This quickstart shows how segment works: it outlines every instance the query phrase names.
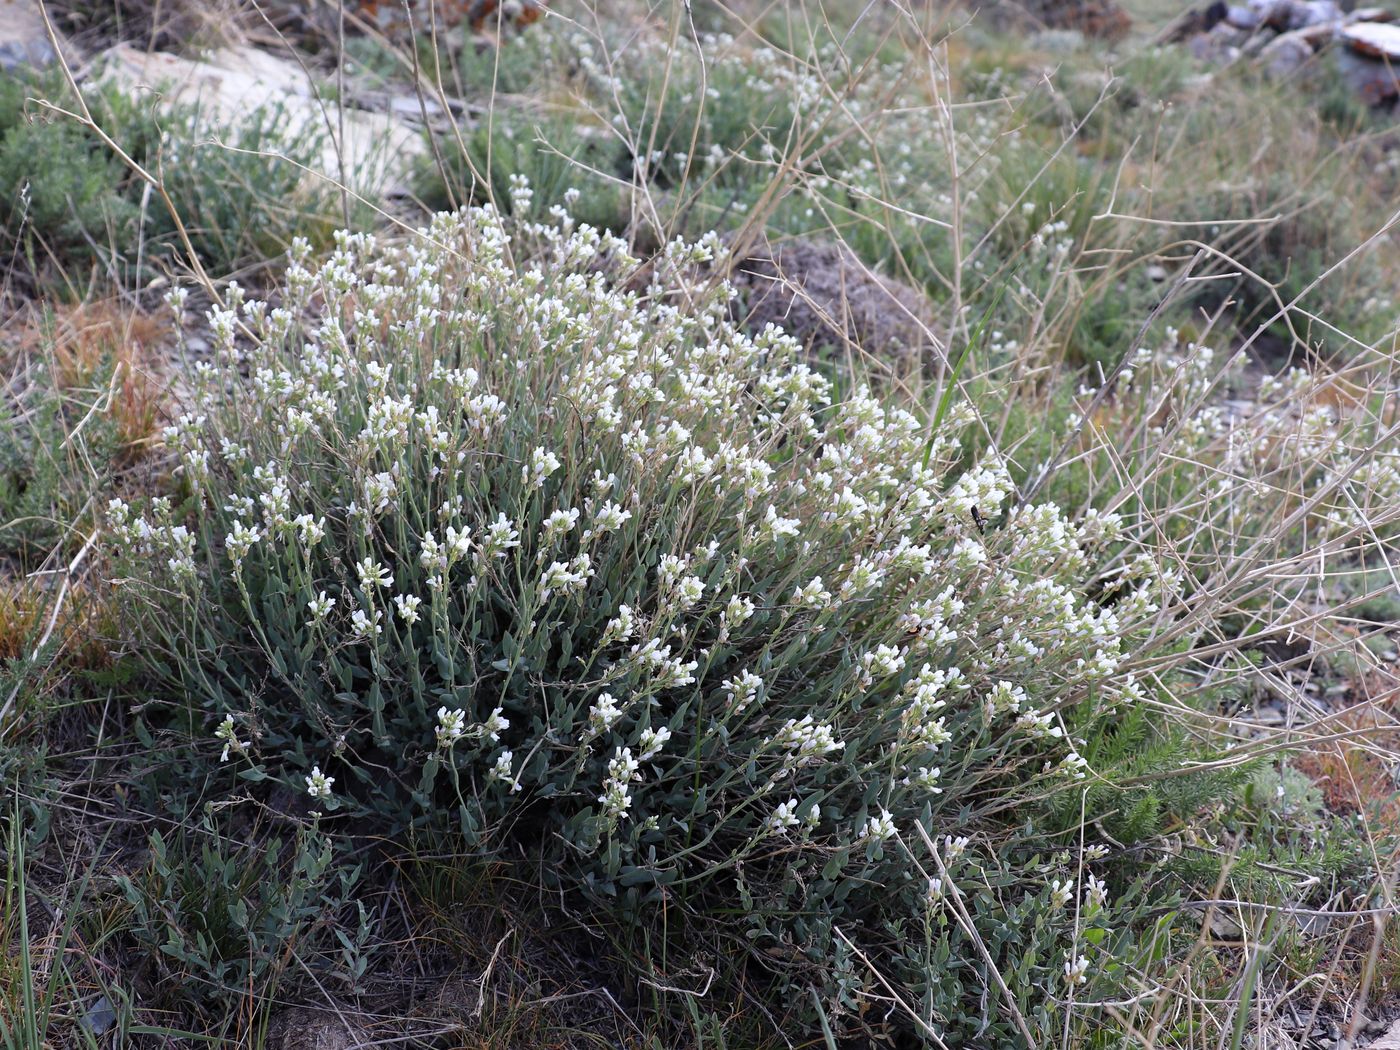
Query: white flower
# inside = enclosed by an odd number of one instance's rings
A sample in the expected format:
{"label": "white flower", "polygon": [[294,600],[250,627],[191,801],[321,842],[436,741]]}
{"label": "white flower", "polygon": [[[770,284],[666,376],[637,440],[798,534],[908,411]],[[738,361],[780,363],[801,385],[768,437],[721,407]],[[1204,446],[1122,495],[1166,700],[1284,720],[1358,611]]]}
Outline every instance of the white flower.
{"label": "white flower", "polygon": [[507,550],[519,546],[519,532],[502,513],[498,513],[498,517],[487,529],[485,537],[481,544],[480,557],[484,560],[492,557],[503,558]]}
{"label": "white flower", "polygon": [[638,778],[639,763],[633,756],[629,748],[622,747],[618,749],[608,765],[609,778],[605,781],[603,793],[597,798],[610,821],[616,821],[629,810],[632,800],[629,789],[630,782]]}
{"label": "white flower", "polygon": [[376,514],[383,512],[389,505],[397,493],[397,484],[393,474],[386,472],[381,472],[367,478],[364,487],[364,493],[367,505]]}
{"label": "white flower", "polygon": [[832,600],[832,595],[825,587],[821,576],[816,576],[804,586],[797,588],[794,594],[793,601],[799,605],[818,610],[829,608]]}
{"label": "white flower", "polygon": [[610,820],[615,821],[625,815],[631,806],[632,800],[628,786],[624,783],[610,778],[604,785],[604,791],[598,798],[598,802],[602,805],[605,813]]}
{"label": "white flower", "polygon": [[770,539],[775,540],[784,537],[796,537],[799,533],[800,520],[796,519],[779,517],[774,507],[770,505],[766,510],[764,522],[765,529]]}
{"label": "white flower", "polygon": [[964,836],[955,837],[951,836],[945,836],[944,841],[945,863],[952,863],[961,857],[967,849],[970,843],[969,838]]}
{"label": "white flower", "polygon": [[542,487],[548,477],[560,467],[560,461],[552,452],[542,447],[537,447],[531,455],[529,463],[522,468],[522,482],[529,484],[536,488]]}
{"label": "white flower", "polygon": [[439,708],[437,714],[439,724],[436,729],[437,742],[439,747],[449,747],[462,737],[465,733],[465,712],[459,709],[451,709],[444,706]]}
{"label": "white flower", "polygon": [[753,616],[755,610],[755,606],[752,600],[746,597],[735,595],[729,599],[722,616],[726,628],[739,625],[745,622]]}
{"label": "white flower", "polygon": [[394,599],[399,615],[404,622],[410,625],[417,623],[420,618],[419,609],[423,601],[419,597],[412,595],[397,595]]}
{"label": "white flower", "polygon": [[916,786],[931,794],[942,794],[942,789],[938,783],[941,776],[941,767],[919,767],[913,774],[904,778],[902,782],[905,786]]}
{"label": "white flower", "polygon": [[786,802],[780,803],[766,821],[765,826],[769,832],[781,834],[792,828],[797,827],[801,822],[795,813],[799,802],[796,798],[791,798]]}
{"label": "white flower", "polygon": [[322,540],[326,534],[326,521],[324,517],[315,520],[310,514],[302,514],[293,520],[293,526],[297,528],[302,545],[309,550]]}
{"label": "white flower", "polygon": [[315,625],[322,623],[336,603],[336,599],[327,597],[326,591],[321,591],[317,597],[307,601],[307,607],[311,615],[311,622]]}
{"label": "white flower", "polygon": [[895,827],[892,816],[888,811],[881,809],[879,815],[868,818],[860,833],[860,838],[867,841],[882,842],[892,838],[895,834]]}
{"label": "white flower", "polygon": [[657,569],[658,580],[663,583],[669,583],[681,574],[685,567],[684,559],[672,554],[667,554],[660,559]]}
{"label": "white flower", "polygon": [[243,753],[248,746],[248,742],[238,740],[235,731],[234,720],[232,714],[226,714],[224,718],[215,731],[215,738],[223,742],[223,748],[220,761],[223,762],[227,761],[231,752]]}
{"label": "white flower", "polygon": [[544,521],[544,543],[551,543],[573,529],[579,518],[580,512],[576,509],[554,510]]}
{"label": "white flower", "polygon": [[387,587],[393,585],[393,577],[384,566],[380,565],[372,558],[367,557],[356,565],[356,570],[361,589],[367,593],[378,587]]}
{"label": "white flower", "polygon": [[1058,767],[1059,771],[1068,773],[1076,779],[1085,779],[1089,762],[1075,751],[1071,751],[1061,762]]}
{"label": "white flower", "polygon": [[588,721],[591,733],[597,735],[610,729],[622,715],[621,709],[617,705],[616,698],[611,694],[604,691],[590,707],[588,717]]}
{"label": "white flower", "polygon": [[688,609],[698,602],[704,593],[704,585],[702,580],[695,576],[685,576],[676,585],[677,600],[681,609]]}
{"label": "white flower", "polygon": [[249,528],[240,521],[234,521],[230,532],[225,539],[225,548],[228,555],[235,565],[239,565],[253,545],[262,538],[262,531],[256,527]]}
{"label": "white flower", "polygon": [[635,623],[632,609],[626,603],[618,606],[618,614],[607,623],[604,634],[603,644],[616,641],[621,642],[629,640],[633,634]]}
{"label": "white flower", "polygon": [[[685,662],[677,658],[663,657],[653,679],[656,689],[675,689],[695,682],[694,673],[698,666],[698,661]],[[665,652],[669,652],[668,646]]]}
{"label": "white flower", "polygon": [[862,674],[861,679],[861,687],[868,688],[877,680],[891,677],[899,673],[905,667],[905,655],[899,648],[882,644],[873,651],[862,654],[861,659]]}
{"label": "white flower", "polygon": [[633,756],[630,748],[619,747],[608,765],[608,771],[611,778],[623,782],[629,782],[639,778],[639,763]]}
{"label": "white flower", "polygon": [[589,526],[583,536],[583,542],[587,542],[594,538],[617,530],[632,517],[632,513],[614,502],[607,502],[593,512]]}
{"label": "white flower", "polygon": [[452,525],[448,525],[445,532],[446,539],[445,548],[447,565],[450,566],[468,555],[471,547],[471,532],[469,528],[459,530]]}
{"label": "white flower", "polygon": [[522,788],[520,781],[513,776],[513,751],[506,749],[498,756],[490,772],[490,778],[508,786],[511,793],[518,793]]}
{"label": "white flower", "polygon": [[353,635],[358,638],[366,638],[382,634],[382,625],[383,613],[374,609],[373,618],[363,609],[356,609],[351,615],[351,625]]}
{"label": "white flower", "polygon": [[577,593],[584,589],[594,574],[589,556],[585,554],[579,554],[568,563],[555,561],[545,570],[540,579],[541,601],[547,601],[554,592]]}
{"label": "white flower", "polygon": [[313,798],[330,798],[332,794],[332,788],[335,778],[323,774],[318,765],[314,766],[310,775],[305,776],[307,792]]}
{"label": "white flower", "polygon": [[1090,874],[1086,881],[1086,890],[1087,902],[1091,910],[1097,910],[1105,905],[1107,898],[1107,888],[1104,881]]}
{"label": "white flower", "polygon": [[732,707],[736,714],[741,714],[760,696],[765,684],[762,678],[750,671],[746,670],[720,684],[728,699],[728,705]]}
{"label": "white flower", "polygon": [[813,764],[826,755],[845,749],[845,742],[837,740],[833,728],[829,725],[815,722],[809,713],[800,720],[790,719],[772,740],[789,751],[785,764],[790,767]]}
{"label": "white flower", "polygon": [[1064,971],[1066,982],[1072,986],[1078,986],[1084,984],[1087,980],[1087,974],[1089,967],[1089,960],[1081,955],[1077,960],[1067,961],[1064,965]]}
{"label": "white flower", "polygon": [[988,718],[994,717],[1004,712],[1019,712],[1023,703],[1028,699],[1023,688],[1006,681],[998,681],[984,700],[984,708]]}
{"label": "white flower", "polygon": [[1051,895],[1051,907],[1058,909],[1064,907],[1074,895],[1074,886],[1071,880],[1052,880],[1050,885]]}
{"label": "white flower", "polygon": [[644,730],[639,741],[640,754],[637,761],[643,762],[648,761],[658,754],[672,735],[668,727],[663,726],[658,728]]}
{"label": "white flower", "polygon": [[497,706],[482,725],[482,729],[488,740],[494,743],[499,741],[500,734],[509,729],[510,721],[503,714],[503,708]]}

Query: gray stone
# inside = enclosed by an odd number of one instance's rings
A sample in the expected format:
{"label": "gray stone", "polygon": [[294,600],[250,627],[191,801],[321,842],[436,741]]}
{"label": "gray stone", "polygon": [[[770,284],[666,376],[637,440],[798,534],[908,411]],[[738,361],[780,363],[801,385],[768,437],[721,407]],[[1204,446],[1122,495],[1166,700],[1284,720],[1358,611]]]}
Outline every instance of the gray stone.
{"label": "gray stone", "polygon": [[1367,57],[1393,62],[1400,62],[1400,26],[1376,22],[1366,22],[1346,26],[1340,32],[1340,37],[1349,49]]}
{"label": "gray stone", "polygon": [[1343,12],[1338,4],[1332,0],[1294,0],[1289,11],[1289,29],[1297,30],[1315,26],[1335,24],[1343,18]]}
{"label": "gray stone", "polygon": [[1392,22],[1395,17],[1394,13],[1384,7],[1366,7],[1356,9],[1345,16],[1344,21],[1348,24],[1371,22]]}
{"label": "gray stone", "polygon": [[247,45],[211,50],[196,58],[160,52],[146,52],[122,42],[104,52],[93,62],[102,79],[137,99],[157,94],[162,107],[181,103],[198,106],[203,130],[222,136],[241,125],[252,111],[261,106],[276,114],[277,130],[287,142],[305,136],[317,136],[319,147],[305,176],[308,181],[341,179],[342,171],[351,189],[370,197],[399,195],[407,192],[413,159],[426,149],[419,130],[391,112],[371,112],[320,100],[300,63]]}
{"label": "gray stone", "polygon": [[1249,32],[1222,22],[1216,25],[1208,32],[1196,34],[1188,39],[1186,45],[1188,50],[1195,59],[1214,65],[1226,65],[1238,59],[1242,52],[1242,47],[1251,37]]}
{"label": "gray stone", "polygon": [[1263,23],[1259,12],[1249,7],[1233,6],[1228,9],[1225,19],[1226,24],[1234,28],[1251,31],[1259,27]]}
{"label": "gray stone", "polygon": [[1338,22],[1344,17],[1340,5],[1332,0],[1249,0],[1249,9],[1258,19],[1261,24],[1282,32],[1300,29],[1311,26]]}
{"label": "gray stone", "polygon": [[1300,72],[1314,57],[1313,46],[1301,32],[1295,31],[1279,35],[1267,44],[1260,53],[1260,58],[1270,74],[1279,77],[1290,77]]}
{"label": "gray stone", "polygon": [[42,68],[55,61],[56,55],[37,5],[33,0],[0,0],[0,72],[13,74],[28,68]]}
{"label": "gray stone", "polygon": [[1337,48],[1333,51],[1337,69],[1344,83],[1365,102],[1372,105],[1378,105],[1390,102],[1400,96],[1400,68],[1395,68],[1382,61],[1367,57],[1347,48]]}

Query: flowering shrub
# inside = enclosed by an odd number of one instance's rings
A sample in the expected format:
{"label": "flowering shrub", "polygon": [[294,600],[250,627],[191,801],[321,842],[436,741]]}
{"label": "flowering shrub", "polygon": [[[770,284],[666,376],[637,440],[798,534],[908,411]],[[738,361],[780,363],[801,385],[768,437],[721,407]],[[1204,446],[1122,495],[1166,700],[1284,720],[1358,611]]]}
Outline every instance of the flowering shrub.
{"label": "flowering shrub", "polygon": [[[729,326],[725,294],[695,286],[690,276],[720,248],[716,238],[668,247],[643,291],[629,291],[627,246],[557,211],[552,225],[505,221],[489,208],[443,216],[402,245],[347,234],[320,267],[295,248],[279,306],[245,299],[235,285],[211,318],[224,369],[205,365],[194,378],[200,407],[167,430],[195,509],[179,518],[169,502],[108,508],[120,565],[151,663],[208,726],[192,747],[200,769],[285,784],[353,831],[449,835],[481,854],[532,856],[545,876],[642,922],[663,899],[698,915],[723,909],[776,977],[834,1020],[872,994],[898,988],[905,1028],[958,1044],[982,1028],[987,996],[1012,1002],[980,1037],[1004,1045],[1060,1036],[1061,1008],[1137,952],[1124,880],[1103,882],[1105,846],[1090,833],[1043,835],[1028,817],[1107,778],[1094,755],[1120,705],[1142,708],[1148,688],[1119,667],[1170,598],[1177,579],[1148,554],[1125,549],[1118,519],[1094,513],[1074,522],[1052,505],[1016,505],[1007,471],[995,457],[960,466],[972,412],[955,406],[939,420],[807,364],[793,340],[771,328],[752,340]],[[220,389],[235,368],[249,380]]]}

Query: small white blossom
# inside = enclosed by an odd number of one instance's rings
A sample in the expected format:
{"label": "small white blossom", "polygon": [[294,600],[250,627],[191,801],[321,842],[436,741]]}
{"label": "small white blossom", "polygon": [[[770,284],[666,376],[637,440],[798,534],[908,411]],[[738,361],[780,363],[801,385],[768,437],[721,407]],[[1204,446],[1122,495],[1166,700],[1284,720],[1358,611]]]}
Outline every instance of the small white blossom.
{"label": "small white blossom", "polygon": [[459,709],[451,709],[444,706],[439,708],[437,713],[438,723],[436,734],[438,746],[444,748],[449,747],[465,735],[466,727],[465,712]]}
{"label": "small white blossom", "polygon": [[328,597],[325,591],[321,591],[317,597],[307,601],[307,607],[311,616],[312,625],[318,625],[322,623],[336,603],[336,599]]}
{"label": "small white blossom", "polygon": [[655,757],[663,748],[672,735],[669,728],[663,726],[643,731],[638,744],[640,751],[638,761],[645,762]]}
{"label": "small white blossom", "polygon": [[420,618],[419,609],[423,603],[419,597],[412,595],[397,595],[394,599],[400,618],[408,625],[416,624]]}
{"label": "small white blossom", "polygon": [[358,638],[366,638],[381,635],[383,614],[380,610],[374,610],[372,618],[366,610],[356,609],[351,616],[351,626],[353,635]]}
{"label": "small white blossom", "polygon": [[522,788],[521,782],[513,775],[513,751],[506,749],[498,756],[490,772],[491,779],[507,786],[511,793],[518,793]]}
{"label": "small white blossom", "polygon": [[860,838],[867,841],[882,842],[892,838],[896,831],[892,816],[888,811],[882,809],[878,815],[868,818],[860,833]]}
{"label": "small white blossom", "polygon": [[798,802],[797,798],[792,798],[787,801],[779,804],[765,822],[766,829],[771,833],[781,834],[797,826],[801,823],[796,813]]}
{"label": "small white blossom", "polygon": [[1064,965],[1064,971],[1066,982],[1072,986],[1078,986],[1084,984],[1087,980],[1087,975],[1090,963],[1086,957],[1080,956],[1077,960],[1067,961]]}
{"label": "small white blossom", "polygon": [[522,468],[521,478],[523,482],[537,488],[542,487],[549,476],[560,468],[560,461],[554,453],[542,447],[537,447],[531,455],[529,463]]}
{"label": "small white blossom", "polygon": [[368,593],[376,588],[393,586],[393,577],[385,567],[379,564],[373,558],[366,558],[356,564],[356,571],[360,586],[364,592]]}
{"label": "small white blossom", "polygon": [[307,792],[312,798],[330,798],[332,794],[332,786],[335,782],[335,778],[322,773],[319,766],[314,766],[310,775],[305,776]]}
{"label": "small white blossom", "polygon": [[616,699],[612,694],[605,692],[600,695],[589,709],[588,720],[590,731],[594,736],[610,729],[621,718],[622,711],[617,705]]}
{"label": "small white blossom", "polygon": [[242,754],[248,746],[248,742],[238,740],[236,736],[233,714],[226,714],[224,718],[215,731],[215,738],[223,742],[223,746],[220,761],[226,763],[231,752]]}
{"label": "small white blossom", "polygon": [[504,716],[502,707],[498,706],[491,713],[482,725],[482,731],[488,740],[493,743],[498,742],[501,734],[509,728],[510,720]]}

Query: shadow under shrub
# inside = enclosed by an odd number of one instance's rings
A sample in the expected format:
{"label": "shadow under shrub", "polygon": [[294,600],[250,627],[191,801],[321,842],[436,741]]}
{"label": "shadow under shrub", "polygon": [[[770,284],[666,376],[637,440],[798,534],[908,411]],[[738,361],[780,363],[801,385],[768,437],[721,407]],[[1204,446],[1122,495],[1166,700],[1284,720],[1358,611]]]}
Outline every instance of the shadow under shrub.
{"label": "shadow under shrub", "polygon": [[[673,243],[653,265],[646,293],[621,292],[636,265],[621,241],[585,226],[513,223],[484,208],[443,217],[401,246],[349,234],[318,268],[297,248],[278,307],[231,296],[211,320],[223,367],[195,375],[202,410],[167,431],[198,512],[178,520],[168,502],[108,508],[139,651],[170,698],[168,732],[187,737],[181,764],[165,773],[171,807],[199,805],[202,793],[306,791],[330,831],[466,843],[618,921],[658,933],[668,908],[747,946],[771,996],[805,1007],[811,1032],[885,1027],[951,1046],[1058,1043],[1074,1000],[1116,999],[1132,973],[1160,962],[1171,938],[1146,920],[1148,872],[1114,868],[1092,822],[1115,806],[1115,771],[1080,754],[1124,705],[1146,706],[1148,686],[1121,669],[1175,590],[1175,576],[1125,540],[1118,519],[1094,514],[1073,523],[1052,506],[1006,506],[1012,482],[995,456],[958,468],[973,414],[957,406],[940,418],[812,370],[792,339],[771,328],[752,340],[729,325],[727,300],[693,280],[720,242]],[[643,966],[663,975],[678,953],[655,942]],[[1067,834],[1060,819],[1072,799],[1090,824]],[[1087,784],[1105,788],[1104,813],[1081,809]],[[217,390],[232,367],[247,367],[249,385]],[[1098,1026],[1094,1010],[1077,1009],[1074,1024]],[[1086,598],[1091,580],[1113,605]]]}

